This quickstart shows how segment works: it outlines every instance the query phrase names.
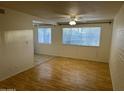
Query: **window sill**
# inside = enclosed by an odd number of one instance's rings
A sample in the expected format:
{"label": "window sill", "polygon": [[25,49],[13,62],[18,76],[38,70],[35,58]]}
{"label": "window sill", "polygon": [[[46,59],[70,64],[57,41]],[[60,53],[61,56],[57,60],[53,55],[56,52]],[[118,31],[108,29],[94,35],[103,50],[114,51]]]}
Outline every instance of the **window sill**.
{"label": "window sill", "polygon": [[65,46],[69,46],[82,47],[90,47],[99,48],[101,46],[92,46],[84,45],[80,45],[68,44],[61,44]]}

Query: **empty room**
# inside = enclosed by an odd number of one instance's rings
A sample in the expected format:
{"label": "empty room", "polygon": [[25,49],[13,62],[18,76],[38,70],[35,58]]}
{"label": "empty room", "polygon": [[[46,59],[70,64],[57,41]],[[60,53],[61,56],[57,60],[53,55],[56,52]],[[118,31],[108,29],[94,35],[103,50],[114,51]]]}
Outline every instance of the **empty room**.
{"label": "empty room", "polygon": [[124,27],[124,2],[122,1],[59,1],[0,1],[0,90],[34,91],[124,91]]}

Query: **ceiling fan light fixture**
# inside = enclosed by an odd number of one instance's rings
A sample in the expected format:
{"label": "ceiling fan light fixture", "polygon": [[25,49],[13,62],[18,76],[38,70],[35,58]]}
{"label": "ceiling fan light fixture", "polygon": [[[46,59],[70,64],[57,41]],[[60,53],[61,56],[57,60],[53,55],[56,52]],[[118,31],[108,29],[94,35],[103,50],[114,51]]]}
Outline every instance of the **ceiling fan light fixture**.
{"label": "ceiling fan light fixture", "polygon": [[69,25],[76,25],[76,21],[71,21],[70,20]]}

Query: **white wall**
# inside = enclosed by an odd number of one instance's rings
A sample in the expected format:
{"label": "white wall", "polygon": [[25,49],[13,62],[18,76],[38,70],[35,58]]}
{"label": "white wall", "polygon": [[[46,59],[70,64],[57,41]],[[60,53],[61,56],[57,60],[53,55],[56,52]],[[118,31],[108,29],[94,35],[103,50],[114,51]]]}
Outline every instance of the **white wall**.
{"label": "white wall", "polygon": [[111,38],[112,24],[108,24],[109,23],[105,24],[85,24],[81,26],[81,27],[85,26],[83,27],[89,26],[87,27],[98,26],[102,27],[101,36],[101,40],[100,47],[86,47],[82,46],[68,45],[63,45],[62,42],[62,26],[56,26],[52,27],[52,43],[51,45],[39,44],[37,41],[37,28],[35,25],[34,31],[35,35],[34,33],[35,40],[34,41],[35,49],[35,53],[41,54],[45,54],[59,56],[75,58],[90,60],[98,61],[103,62],[108,62],[109,58],[110,46],[111,42]]}
{"label": "white wall", "polygon": [[30,16],[26,14],[18,12],[12,10],[6,9],[6,14],[0,14],[0,80],[6,79],[7,78],[18,73],[30,68],[33,66],[33,38],[32,21],[32,16]]}
{"label": "white wall", "polygon": [[114,20],[113,30],[112,41],[111,53],[110,60],[110,69],[112,80],[114,90],[124,90],[124,4],[116,16]]}

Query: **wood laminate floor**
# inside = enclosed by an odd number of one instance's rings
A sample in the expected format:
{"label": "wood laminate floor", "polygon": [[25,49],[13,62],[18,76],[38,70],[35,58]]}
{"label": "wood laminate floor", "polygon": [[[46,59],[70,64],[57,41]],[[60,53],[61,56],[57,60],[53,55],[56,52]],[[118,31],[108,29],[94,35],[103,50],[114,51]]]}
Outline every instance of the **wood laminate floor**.
{"label": "wood laminate floor", "polygon": [[34,65],[38,65],[47,61],[48,61],[54,57],[54,56],[47,55],[41,54],[35,54],[34,57]]}
{"label": "wood laminate floor", "polygon": [[38,65],[26,71],[9,78],[5,80],[0,82],[0,89],[4,89],[5,88],[9,89],[24,90],[112,90],[112,85],[109,70],[109,68],[108,64],[104,63],[89,61],[80,60],[67,58],[61,57],[53,57],[53,58]]}

